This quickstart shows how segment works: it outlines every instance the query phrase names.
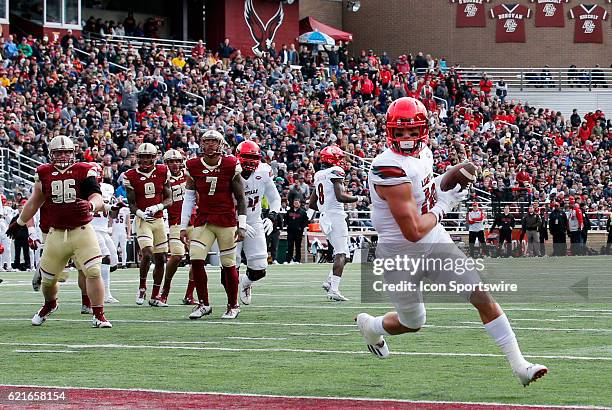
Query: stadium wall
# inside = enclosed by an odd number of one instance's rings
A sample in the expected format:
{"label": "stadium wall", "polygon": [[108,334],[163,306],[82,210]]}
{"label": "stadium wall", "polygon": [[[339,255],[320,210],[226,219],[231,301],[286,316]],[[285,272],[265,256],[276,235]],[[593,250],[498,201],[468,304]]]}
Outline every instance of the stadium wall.
{"label": "stadium wall", "polygon": [[[243,55],[254,55],[252,48],[257,45],[245,20],[244,11],[247,0],[208,0],[206,4],[207,24],[207,42],[212,49],[216,49],[225,37],[229,38],[232,47],[241,50]],[[276,32],[273,40],[278,50],[283,43],[289,44],[294,43],[299,35],[299,1],[292,4],[282,3],[283,17],[282,23]],[[252,0],[253,9],[265,27],[279,9],[280,2],[265,0]],[[260,27],[254,27],[254,32],[259,36],[261,32]],[[268,36],[272,30],[270,24],[267,28]]]}
{"label": "stadium wall", "polygon": [[341,2],[326,0],[300,0],[299,15],[300,20],[307,17],[312,17],[324,24],[334,27],[338,29],[342,29],[342,17],[343,3]]}
{"label": "stadium wall", "polygon": [[[607,68],[612,62],[612,35],[611,18],[603,22],[604,44],[577,44],[573,43],[574,21],[567,17],[569,10],[581,3],[599,4],[612,13],[612,5],[605,0],[592,0],[588,2],[573,0],[565,5],[565,28],[535,28],[534,23],[535,4],[527,0],[516,0],[511,2],[524,4],[532,10],[532,17],[526,21],[526,43],[495,43],[496,22],[487,14],[485,28],[456,28],[456,4],[446,0],[362,0],[360,12],[354,13],[342,7],[342,29],[354,33],[352,51],[357,53],[362,49],[373,49],[377,54],[386,51],[391,57],[421,51],[436,57],[445,57],[449,64],[460,64],[464,66],[518,67],[536,66],[567,67],[571,64],[581,67],[593,67],[596,63]],[[302,9],[307,10],[311,4],[320,0],[302,0]],[[495,6],[502,3],[497,0],[486,4],[487,13]]]}

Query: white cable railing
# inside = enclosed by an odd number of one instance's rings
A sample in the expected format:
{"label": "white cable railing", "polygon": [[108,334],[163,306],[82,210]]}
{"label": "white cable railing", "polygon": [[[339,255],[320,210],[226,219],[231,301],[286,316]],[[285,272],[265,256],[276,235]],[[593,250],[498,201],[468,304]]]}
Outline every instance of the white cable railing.
{"label": "white cable railing", "polygon": [[548,67],[542,68],[507,68],[485,67],[457,67],[456,70],[460,75],[463,82],[471,81],[476,89],[485,72],[493,83],[492,93],[495,93],[495,83],[502,78],[509,88],[518,88],[522,91],[526,89],[539,89],[543,91],[574,90],[582,90],[612,92],[612,68],[552,68]]}
{"label": "white cable railing", "polygon": [[118,45],[122,48],[126,48],[130,45],[137,47],[151,47],[154,43],[157,47],[175,49],[181,48],[187,57],[191,55],[191,49],[199,43],[195,41],[177,40],[153,38],[126,36],[121,36],[103,35],[95,33],[88,33],[91,40],[102,42],[109,44]]}
{"label": "white cable railing", "polygon": [[0,181],[2,181],[5,186],[11,186],[24,184],[30,187],[34,185],[34,175],[37,167],[42,164],[42,163],[8,148],[0,148]]}

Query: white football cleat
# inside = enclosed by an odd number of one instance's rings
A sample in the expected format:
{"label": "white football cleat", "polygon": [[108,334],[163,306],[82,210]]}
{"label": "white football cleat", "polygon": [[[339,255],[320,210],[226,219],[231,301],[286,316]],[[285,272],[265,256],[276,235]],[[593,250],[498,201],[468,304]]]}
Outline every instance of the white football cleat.
{"label": "white football cleat", "polygon": [[241,301],[243,304],[248,305],[251,303],[252,289],[252,285],[245,286],[244,281],[243,279],[247,276],[245,275],[241,277],[240,282],[240,291],[239,293]]}
{"label": "white football cleat", "polygon": [[97,328],[112,328],[112,325],[103,315],[102,318],[98,318],[95,316],[93,316],[92,323],[92,327]]}
{"label": "white football cleat", "polygon": [[334,301],[349,301],[349,299],[344,296],[338,291],[334,291],[330,289],[327,293],[327,296],[329,300]]}
{"label": "white football cleat", "polygon": [[194,308],[192,312],[189,316],[190,319],[199,319],[204,316],[206,315],[210,315],[212,312],[212,308],[209,306],[201,304],[199,304]]}
{"label": "white football cleat", "polygon": [[164,302],[158,298],[153,298],[155,299],[150,299],[148,303],[149,303],[149,306],[154,307],[168,307],[168,304]]}
{"label": "white football cleat", "polygon": [[322,283],[322,288],[326,291],[324,292],[329,292],[329,291],[331,287],[331,283],[330,281],[326,281]]}
{"label": "white football cleat", "polygon": [[527,363],[525,367],[519,371],[514,372],[523,386],[525,387],[536,380],[544,376],[548,371],[547,367],[539,364],[535,364]]}
{"label": "white football cleat", "polygon": [[104,303],[107,304],[115,304],[120,302],[111,295],[109,295],[104,299]]}
{"label": "white football cleat", "polygon": [[55,312],[58,308],[58,303],[54,308],[50,309],[47,308],[46,305],[41,308],[33,317],[31,321],[33,326],[39,326],[43,324],[51,314]]}
{"label": "white football cleat", "polygon": [[221,317],[223,319],[233,319],[237,318],[240,313],[240,308],[239,306],[232,308],[230,308],[229,305],[226,311]]}
{"label": "white football cleat", "polygon": [[81,314],[93,314],[93,310],[90,306],[82,305],[81,310]]}
{"label": "white football cleat", "polygon": [[388,346],[383,336],[372,331],[370,327],[370,322],[375,318],[367,313],[359,313],[355,319],[358,328],[367,346],[369,351],[377,357],[383,359],[388,358],[390,353],[389,352]]}
{"label": "white football cleat", "polygon": [[139,305],[143,305],[146,298],[146,289],[142,288],[140,290],[139,288],[136,298],[136,304]]}
{"label": "white football cleat", "polygon": [[32,284],[33,290],[37,292],[40,290],[42,279],[42,277],[39,269],[37,269],[36,271],[35,269],[32,279]]}

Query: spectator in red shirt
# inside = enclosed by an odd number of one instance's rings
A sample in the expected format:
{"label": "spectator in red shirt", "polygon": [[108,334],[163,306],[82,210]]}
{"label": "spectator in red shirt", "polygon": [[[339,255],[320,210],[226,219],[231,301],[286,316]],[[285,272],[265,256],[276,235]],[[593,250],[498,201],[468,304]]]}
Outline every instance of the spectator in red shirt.
{"label": "spectator in red shirt", "polygon": [[479,85],[481,92],[484,92],[487,97],[490,95],[492,87],[493,87],[493,82],[489,79],[487,74],[485,73],[479,83]]}
{"label": "spectator in red shirt", "polygon": [[366,74],[364,74],[360,82],[360,91],[364,101],[369,101],[373,96],[374,89],[374,85],[370,79],[369,80],[369,76],[366,72]]}
{"label": "spectator in red shirt", "polygon": [[583,143],[588,140],[591,134],[591,130],[588,126],[587,122],[583,122],[581,126],[578,131],[578,135]]}

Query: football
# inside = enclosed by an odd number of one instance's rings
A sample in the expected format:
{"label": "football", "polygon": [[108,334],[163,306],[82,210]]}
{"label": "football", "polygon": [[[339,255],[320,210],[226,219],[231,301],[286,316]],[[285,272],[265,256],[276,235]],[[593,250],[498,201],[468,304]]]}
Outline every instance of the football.
{"label": "football", "polygon": [[459,164],[448,169],[444,174],[441,181],[441,187],[442,191],[448,191],[454,188],[458,184],[460,184],[463,190],[476,179],[476,169],[475,165],[469,162]]}

